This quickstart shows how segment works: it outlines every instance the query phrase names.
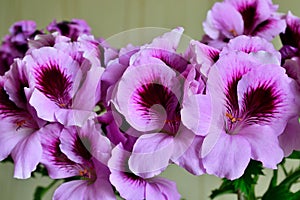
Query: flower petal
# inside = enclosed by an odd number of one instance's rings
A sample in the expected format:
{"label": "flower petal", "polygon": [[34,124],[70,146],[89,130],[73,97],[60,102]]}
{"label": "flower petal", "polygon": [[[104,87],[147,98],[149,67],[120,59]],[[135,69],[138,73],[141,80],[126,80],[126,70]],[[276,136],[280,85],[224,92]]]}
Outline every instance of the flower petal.
{"label": "flower petal", "polygon": [[[216,2],[218,3],[215,3],[211,11],[211,15],[212,19],[211,20],[216,29],[220,31],[222,34],[228,38],[232,38],[238,35],[244,34],[243,33],[243,31],[244,27],[242,15],[231,5],[227,3],[222,3]],[[207,34],[209,33],[206,30],[206,26],[204,26],[204,29]],[[218,38],[214,38],[212,39],[216,39]]]}
{"label": "flower petal", "polygon": [[[121,79],[115,92],[113,102],[119,112],[125,116],[126,120],[131,126],[139,131],[148,131],[161,130],[165,124],[168,116],[173,114],[178,107],[180,96],[180,83],[176,76],[175,72],[165,65],[140,65],[142,66],[128,68]],[[173,120],[172,118],[167,120]]]}
{"label": "flower petal", "polygon": [[182,167],[188,171],[189,172],[195,175],[201,175],[205,173],[205,170],[203,166],[202,161],[200,157],[200,154],[202,147],[203,140],[204,138],[200,136],[195,136],[193,142],[180,158],[179,158],[174,162],[178,165]]}
{"label": "flower petal", "polygon": [[142,200],[145,199],[145,191],[146,181],[139,177],[133,174],[128,168],[128,160],[131,154],[132,153],[127,151],[123,148],[122,144],[118,144],[112,151],[112,155],[108,163],[109,168],[111,172],[110,179],[111,183],[115,186],[117,190],[123,198],[128,199],[138,199]]}
{"label": "flower petal", "polygon": [[300,150],[300,139],[299,135],[300,131],[300,125],[299,121],[298,116],[294,117],[295,118],[290,119],[284,131],[279,137],[279,142],[284,152],[284,156],[286,157],[290,155],[293,151],[294,150]]}
{"label": "flower petal", "polygon": [[141,177],[145,178],[149,178],[159,174],[164,170],[165,170],[169,163],[170,159],[173,154],[174,150],[174,141],[173,137],[163,133],[155,133],[153,134],[147,134],[140,136],[134,145],[132,154],[129,159],[129,169],[135,174]]}
{"label": "flower petal", "polygon": [[240,135],[244,135],[243,136],[249,143],[251,147],[251,158],[262,162],[264,167],[275,169],[277,168],[277,164],[282,161],[283,157],[283,152],[280,146],[279,145],[278,138],[268,126],[264,126],[254,125],[246,128],[241,131]]}
{"label": "flower petal", "polygon": [[207,173],[215,175],[221,178],[226,178],[232,180],[238,178],[242,176],[249,162],[250,162],[251,148],[247,140],[242,137],[238,135],[231,136],[225,133],[222,133],[219,138],[216,144],[206,157],[203,158],[203,163]]}
{"label": "flower petal", "polygon": [[164,178],[159,177],[155,177],[155,178],[150,179],[148,183],[146,184],[145,199],[150,200],[164,199],[166,200],[170,199],[175,200],[179,200],[181,196],[177,190],[175,182],[168,180]]}
{"label": "flower petal", "polygon": [[31,176],[31,172],[35,170],[42,157],[42,146],[40,141],[40,137],[37,131],[36,133],[31,134],[18,143],[11,153],[12,159],[13,157],[15,167],[14,172],[14,177],[17,178],[25,179],[30,177]]}
{"label": "flower petal", "polygon": [[209,95],[204,95],[198,94],[200,95],[193,95],[185,99],[182,107],[181,114],[183,124],[197,135],[201,135],[202,136],[206,135],[210,126],[211,118],[211,100]]}

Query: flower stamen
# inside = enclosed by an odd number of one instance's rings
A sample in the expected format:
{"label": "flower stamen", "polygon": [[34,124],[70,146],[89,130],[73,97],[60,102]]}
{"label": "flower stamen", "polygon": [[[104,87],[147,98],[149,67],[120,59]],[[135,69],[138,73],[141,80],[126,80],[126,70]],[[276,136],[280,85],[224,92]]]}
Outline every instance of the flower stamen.
{"label": "flower stamen", "polygon": [[233,114],[227,113],[226,112],[225,116],[230,119],[231,122],[234,123],[238,121],[239,121],[243,120],[240,118],[236,118],[233,116],[231,115]]}
{"label": "flower stamen", "polygon": [[16,129],[17,132],[21,127],[22,129],[22,127],[26,122],[26,120],[19,120],[21,121],[17,121],[16,124],[17,128]]}

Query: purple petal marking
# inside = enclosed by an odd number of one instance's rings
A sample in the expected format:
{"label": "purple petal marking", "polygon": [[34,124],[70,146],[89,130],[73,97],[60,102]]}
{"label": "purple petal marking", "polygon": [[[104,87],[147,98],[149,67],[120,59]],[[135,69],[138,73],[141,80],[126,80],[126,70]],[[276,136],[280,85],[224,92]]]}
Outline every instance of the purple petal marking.
{"label": "purple petal marking", "polygon": [[16,125],[16,131],[23,127],[33,128],[37,128],[38,127],[36,123],[33,119],[31,115],[27,111],[23,109],[18,107],[14,102],[10,100],[8,95],[2,86],[1,88],[0,86],[0,117],[4,119],[5,118],[9,118],[9,119],[12,123]]}
{"label": "purple petal marking", "polygon": [[[158,107],[159,110],[155,109],[155,105],[160,105],[165,109],[167,116],[166,123],[167,127],[164,128],[171,130],[164,130],[172,134],[176,134],[179,127],[180,118],[180,105],[176,96],[173,92],[166,87],[160,84],[154,83],[150,83],[142,86],[136,90],[138,91],[133,95],[133,101],[137,106],[137,110],[142,111],[142,116],[147,119],[150,119],[157,114],[152,112],[162,112]],[[174,115],[175,112],[175,117]]]}
{"label": "purple petal marking", "polygon": [[267,123],[271,121],[275,116],[274,114],[278,112],[277,110],[281,105],[282,100],[280,94],[272,84],[267,82],[264,82],[259,84],[257,88],[250,87],[244,95],[243,100],[244,98],[243,105],[243,111],[241,112],[245,113],[246,123],[252,124],[255,123],[262,123],[266,122]]}
{"label": "purple petal marking", "polygon": [[300,18],[299,18],[295,16],[290,12],[289,12],[286,17],[286,20],[287,26],[285,30],[285,32],[280,34],[280,38],[282,42],[283,45],[287,45],[298,48],[300,47],[300,38],[299,40],[300,32]]}
{"label": "purple petal marking", "polygon": [[15,103],[10,100],[8,95],[2,86],[1,88],[0,86],[0,114],[2,118],[16,116],[24,114],[24,110],[23,110],[16,105]]}
{"label": "purple petal marking", "polygon": [[253,4],[247,4],[247,5],[243,7],[239,10],[242,16],[244,23],[244,34],[249,35],[253,28],[255,23],[256,23],[258,17],[257,14],[257,2],[255,1],[253,1]]}
{"label": "purple petal marking", "polygon": [[70,76],[68,76],[65,72],[61,70],[57,64],[50,64],[50,66],[44,66],[39,69],[34,72],[36,72],[35,74],[37,82],[37,89],[42,92],[46,96],[53,101],[60,107],[63,108],[67,108],[70,106],[71,102],[71,98],[69,94],[70,91],[72,86],[72,82]]}
{"label": "purple petal marking", "polygon": [[76,164],[75,162],[71,160],[61,151],[60,146],[61,142],[59,138],[61,132],[59,126],[55,126],[58,124],[52,124],[54,125],[49,125],[44,128],[41,133],[42,146],[43,150],[43,154],[41,163],[45,165],[51,178],[63,178],[78,175],[78,170],[75,170],[74,167]]}
{"label": "purple petal marking", "polygon": [[237,115],[239,110],[238,98],[237,91],[237,86],[239,81],[242,77],[242,74],[236,74],[228,84],[227,88],[226,89],[226,104],[227,112],[232,114]]}

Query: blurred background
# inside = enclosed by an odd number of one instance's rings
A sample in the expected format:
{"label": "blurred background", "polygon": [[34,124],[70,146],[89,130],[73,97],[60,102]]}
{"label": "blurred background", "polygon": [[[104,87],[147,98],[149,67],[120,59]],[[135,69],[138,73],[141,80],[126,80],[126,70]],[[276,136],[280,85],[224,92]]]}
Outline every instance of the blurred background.
{"label": "blurred background", "polygon": [[[92,33],[97,37],[110,38],[117,37],[119,33],[130,29],[146,27],[157,27],[170,29],[179,26],[184,27],[186,35],[194,39],[201,39],[203,34],[202,23],[205,20],[207,12],[216,1],[212,0],[50,0],[0,0],[0,38],[7,34],[11,24],[19,20],[29,19],[36,21],[39,29],[44,29],[54,18],[58,21],[76,18],[85,19],[92,29]],[[208,199],[211,191],[219,187],[221,180],[213,176],[205,175],[198,177],[193,176],[175,166],[170,166],[163,175],[177,182],[178,190],[186,200],[204,200]],[[26,180],[17,180],[12,178],[13,174],[13,165],[10,163],[0,163],[0,200],[31,200],[36,186],[40,185],[45,186],[52,182],[46,178],[37,177]],[[279,4],[279,12],[286,12],[290,9],[295,15],[300,16],[300,0],[273,0],[273,3]],[[261,179],[257,189],[258,194],[264,192],[267,187],[270,177],[271,171],[265,170],[266,176]],[[234,195],[226,195],[216,199],[222,200],[237,199]],[[53,190],[46,195],[45,200],[51,199]]]}

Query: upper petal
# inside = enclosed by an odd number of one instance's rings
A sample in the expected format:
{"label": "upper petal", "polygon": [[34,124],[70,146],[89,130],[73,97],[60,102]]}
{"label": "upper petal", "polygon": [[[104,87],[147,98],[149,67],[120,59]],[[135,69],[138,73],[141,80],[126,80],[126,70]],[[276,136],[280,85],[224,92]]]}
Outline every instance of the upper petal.
{"label": "upper petal", "polygon": [[[226,38],[232,38],[243,33],[244,26],[243,21],[242,15],[231,5],[227,3],[223,2],[222,3],[216,2],[218,3],[215,3],[211,11],[211,22],[215,28],[216,29],[220,31]],[[205,27],[204,25],[204,30],[206,30]],[[208,31],[207,34],[209,35]],[[212,38],[215,39],[217,38]]]}

